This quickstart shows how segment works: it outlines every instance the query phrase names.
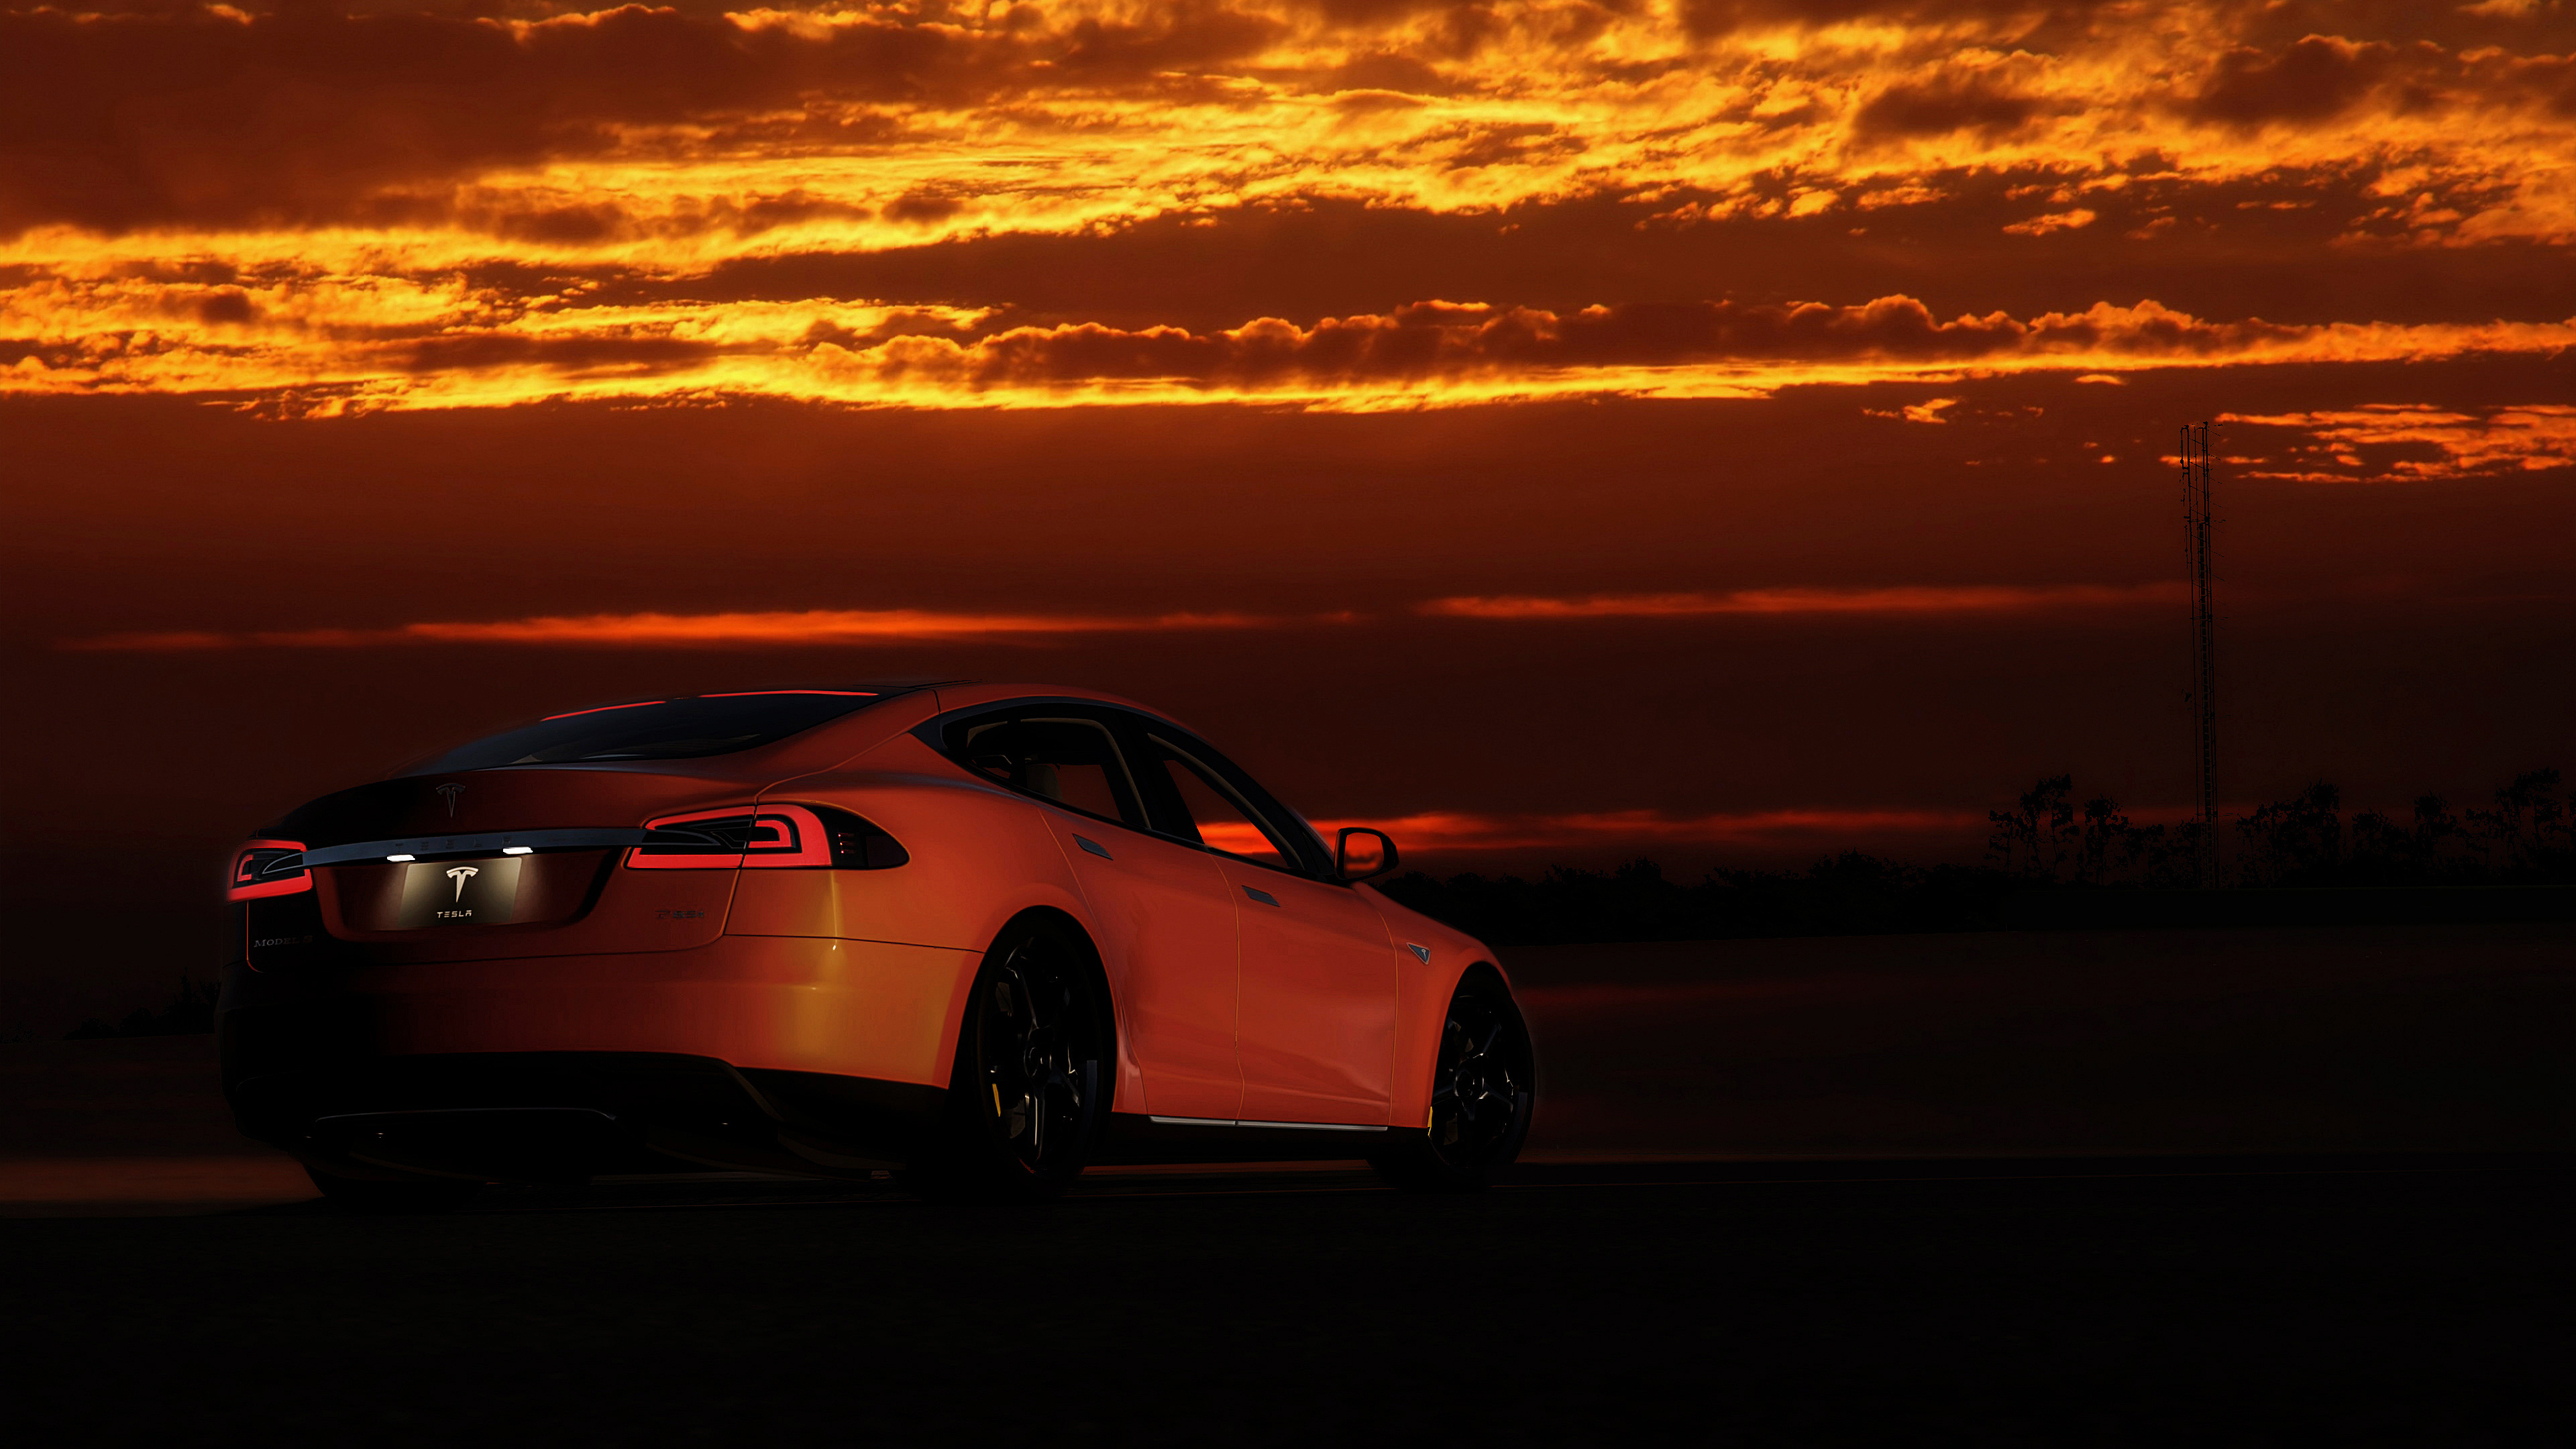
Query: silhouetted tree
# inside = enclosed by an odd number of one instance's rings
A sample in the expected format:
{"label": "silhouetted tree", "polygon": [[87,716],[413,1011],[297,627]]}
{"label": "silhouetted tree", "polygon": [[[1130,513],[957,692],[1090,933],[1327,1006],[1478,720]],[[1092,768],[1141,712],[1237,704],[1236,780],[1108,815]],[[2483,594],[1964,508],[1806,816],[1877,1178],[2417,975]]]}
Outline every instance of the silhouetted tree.
{"label": "silhouetted tree", "polygon": [[2376,811],[2363,812],[2344,825],[2340,790],[2321,782],[2291,800],[2269,804],[2235,822],[2248,850],[2243,875],[2247,884],[2278,886],[2405,886],[2576,883],[2576,811],[2559,789],[2559,772],[2543,769],[2523,773],[2493,792],[2494,809],[2471,809],[2463,822],[2442,797],[2427,794],[2414,800],[2410,818],[2402,824]]}
{"label": "silhouetted tree", "polygon": [[2541,769],[2522,773],[2493,793],[2494,810],[2470,810],[2469,819],[2488,868],[2507,881],[2532,882],[2563,878],[2576,851],[2576,815],[2556,791],[2562,777],[2556,769]]}
{"label": "silhouetted tree", "polygon": [[2076,877],[2079,883],[2101,885],[2120,879],[2146,865],[2165,833],[2163,826],[2139,827],[2132,823],[2112,798],[2097,797],[2084,803]]}
{"label": "silhouetted tree", "polygon": [[2169,827],[2161,825],[2138,829],[2134,834],[2135,858],[2133,877],[2137,884],[2160,889],[2194,888],[2199,882],[2200,845],[2205,824],[2199,819],[2187,819]]}
{"label": "silhouetted tree", "polygon": [[1988,812],[1992,827],[1987,848],[1987,857],[2006,873],[2052,880],[2068,856],[2067,842],[2075,821],[2075,808],[2070,802],[2073,785],[2070,774],[2040,778],[2031,790],[2023,792],[2012,809]]}
{"label": "silhouetted tree", "polygon": [[2337,884],[2345,856],[2340,789],[2331,783],[2318,782],[2290,801],[2268,804],[2236,822],[2236,829],[2249,848],[2242,875],[2246,882],[2280,886]]}
{"label": "silhouetted tree", "polygon": [[2071,774],[2040,778],[2009,810],[1991,811],[1987,858],[2003,871],[2032,884],[2061,883],[2105,885],[2159,876],[2170,848],[2166,826],[2136,826],[2113,798],[2098,795],[2075,806]]}
{"label": "silhouetted tree", "polygon": [[2343,877],[2348,883],[2367,885],[2423,885],[2463,880],[2470,864],[2464,859],[2466,833],[2441,796],[2427,794],[2415,800],[2410,821],[2402,824],[2376,811],[2362,812],[2351,821]]}

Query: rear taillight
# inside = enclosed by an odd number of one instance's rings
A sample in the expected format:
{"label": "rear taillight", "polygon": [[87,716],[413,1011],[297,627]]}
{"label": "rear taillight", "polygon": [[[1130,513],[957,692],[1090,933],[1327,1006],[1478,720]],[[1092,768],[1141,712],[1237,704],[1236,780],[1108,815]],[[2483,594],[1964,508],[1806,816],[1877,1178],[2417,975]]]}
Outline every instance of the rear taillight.
{"label": "rear taillight", "polygon": [[797,868],[882,869],[906,864],[909,856],[893,838],[856,814],[824,806],[765,805],[754,808],[735,807],[662,817],[647,822],[648,840],[628,850],[627,866],[642,869]]}
{"label": "rear taillight", "polygon": [[226,891],[226,900],[233,902],[311,891],[313,881],[304,861],[304,844],[300,842],[257,839],[245,843],[235,855]]}

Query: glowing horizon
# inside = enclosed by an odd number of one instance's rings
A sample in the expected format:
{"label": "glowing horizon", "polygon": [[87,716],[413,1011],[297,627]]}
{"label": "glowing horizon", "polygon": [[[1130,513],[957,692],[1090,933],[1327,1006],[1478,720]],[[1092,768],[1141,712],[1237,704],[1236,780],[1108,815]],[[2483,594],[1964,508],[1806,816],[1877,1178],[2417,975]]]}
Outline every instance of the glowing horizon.
{"label": "glowing horizon", "polygon": [[[872,610],[741,611],[540,616],[509,620],[418,622],[379,628],[336,627],[245,631],[189,630],[132,631],[59,641],[58,647],[74,651],[179,652],[252,648],[337,649],[453,644],[620,648],[780,645],[817,646],[978,638],[1343,627],[1371,622],[1354,611],[1310,615],[1180,612],[1151,615],[972,613],[904,608]],[[1551,598],[1526,596],[1452,597],[1424,601],[1409,611],[1418,617],[1506,621],[1546,621],[1819,614],[2010,613],[2175,604],[2185,596],[2180,581],[2137,585],[2012,585],[1754,589],[1729,592]]]}

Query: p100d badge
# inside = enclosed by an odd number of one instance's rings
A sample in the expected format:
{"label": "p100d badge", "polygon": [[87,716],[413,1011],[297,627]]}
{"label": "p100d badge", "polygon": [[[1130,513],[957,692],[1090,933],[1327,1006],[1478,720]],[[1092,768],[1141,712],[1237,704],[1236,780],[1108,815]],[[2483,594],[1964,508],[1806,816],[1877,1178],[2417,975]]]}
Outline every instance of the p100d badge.
{"label": "p100d badge", "polygon": [[448,925],[492,925],[508,923],[514,918],[523,862],[522,857],[503,857],[462,862],[442,861],[418,862],[405,865],[397,928],[409,930]]}

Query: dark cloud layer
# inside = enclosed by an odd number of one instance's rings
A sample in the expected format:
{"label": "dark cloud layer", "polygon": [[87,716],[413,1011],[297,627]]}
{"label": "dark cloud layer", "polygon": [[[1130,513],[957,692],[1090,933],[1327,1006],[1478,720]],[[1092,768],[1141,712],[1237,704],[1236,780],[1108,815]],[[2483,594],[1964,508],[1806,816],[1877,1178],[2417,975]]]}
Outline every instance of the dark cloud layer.
{"label": "dark cloud layer", "polygon": [[481,167],[600,152],[617,143],[616,129],[794,108],[806,102],[973,104],[1031,85],[1105,85],[1244,57],[1274,36],[1265,19],[1209,5],[1183,5],[1144,27],[1085,20],[1060,33],[977,33],[895,20],[855,20],[825,27],[741,26],[719,17],[632,6],[514,26],[457,14],[344,14],[300,8],[240,20],[207,10],[94,17],[49,10],[0,10],[0,229],[58,220],[111,229],[179,220],[204,223],[336,218],[383,188],[461,175]]}
{"label": "dark cloud layer", "polygon": [[2239,124],[2273,121],[2314,121],[2333,117],[2357,102],[2390,69],[2395,55],[2391,46],[2312,35],[2272,54],[2246,47],[2234,48],[2221,57],[2191,109],[2199,116]]}
{"label": "dark cloud layer", "polygon": [[1941,73],[1925,79],[1898,83],[1880,91],[1861,106],[1856,116],[1856,128],[1862,136],[1916,136],[1971,129],[1992,133],[2007,133],[2021,128],[2045,107],[2042,97],[2014,90],[2008,81],[1980,70],[1961,73]]}
{"label": "dark cloud layer", "polygon": [[2018,319],[1999,313],[1940,320],[1915,298],[1886,297],[1862,305],[1634,304],[1557,312],[1425,302],[1377,315],[1324,319],[1310,328],[1268,321],[1209,335],[1168,327],[1138,331],[1089,324],[1005,331],[935,353],[878,355],[880,369],[935,371],[980,386],[1106,379],[1172,378],[1258,388],[1288,383],[1515,375],[1564,368],[1655,367],[1714,361],[1825,362],[1867,359],[1931,362],[2101,351],[2146,358],[2210,356],[2300,338],[2301,330],[2255,320],[2212,322],[2145,305]]}
{"label": "dark cloud layer", "polygon": [[[481,215],[456,189],[493,168],[619,154],[787,154],[881,147],[902,137],[912,108],[987,109],[1038,94],[1133,102],[1169,92],[1223,105],[1231,78],[1298,78],[1276,45],[1304,22],[1341,27],[1343,50],[1303,83],[1435,94],[1525,83],[1508,67],[1483,80],[1471,61],[1507,41],[1514,55],[1553,54],[1569,79],[1615,70],[1581,51],[1603,24],[1658,24],[1635,6],[1438,7],[1331,0],[1314,9],[1193,0],[1120,20],[1023,6],[996,20],[939,10],[739,22],[707,9],[624,8],[511,21],[450,12],[302,5],[256,14],[183,6],[90,15],[47,8],[0,8],[0,234],[49,221],[99,228],[339,221],[388,226],[454,220],[506,235],[577,242],[615,236],[614,217]],[[2360,112],[2465,114],[2532,103],[2576,116],[2575,17],[2547,6],[2528,19],[2414,9],[2411,29],[2388,6],[2294,7],[2226,12],[2204,64],[2178,56],[2164,109],[2190,121],[2232,127],[2324,124]],[[2043,61],[2140,43],[2139,17],[2114,7],[1961,0],[1911,4],[1707,0],[1684,9],[1687,25],[1714,39],[1754,26],[1821,25],[1848,18],[1988,25],[2013,64],[1972,68],[1928,52],[1866,85],[1848,124],[1860,142],[1969,133],[1997,142],[2069,107],[2033,87]],[[1538,164],[1581,151],[1581,136],[1530,137],[1461,134],[1451,165]],[[1715,52],[1668,63],[1761,80],[1781,63]],[[1814,101],[1745,115],[1765,128],[1842,124]],[[902,201],[902,219],[939,221],[953,200],[931,191]],[[2315,22],[2309,30],[2283,30],[2291,11]]]}
{"label": "dark cloud layer", "polygon": [[[1589,304],[1722,297],[1756,305],[1819,297],[1915,295],[1940,315],[1999,309],[2018,315],[2081,309],[2102,298],[2146,296],[2195,314],[2314,324],[2351,318],[2361,297],[2373,319],[2406,322],[2576,316],[2576,274],[2560,248],[2509,243],[2482,248],[2473,267],[2438,249],[2333,245],[2384,201],[2366,193],[2371,175],[2286,173],[2265,181],[2201,189],[2152,180],[2084,198],[2103,218],[2090,227],[2031,238],[2001,228],[2050,206],[2007,194],[2051,179],[2040,173],[1938,173],[1925,177],[1942,198],[1854,217],[1848,211],[1801,218],[1724,218],[1688,226],[1638,225],[1648,207],[1616,195],[1513,208],[1500,216],[1426,213],[1343,202],[1237,209],[1076,235],[999,234],[863,254],[801,253],[729,261],[704,276],[675,279],[591,277],[610,298],[857,296],[911,303],[1007,302],[1012,320],[1097,321],[1133,329],[1166,322],[1205,332],[1263,315],[1302,318],[1388,310],[1430,296],[1508,297],[1567,312]],[[2162,215],[2182,220],[2145,238],[2126,235]],[[542,274],[510,285],[549,291]]]}

